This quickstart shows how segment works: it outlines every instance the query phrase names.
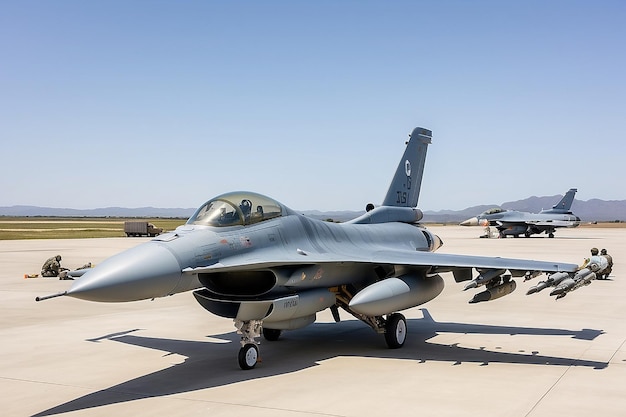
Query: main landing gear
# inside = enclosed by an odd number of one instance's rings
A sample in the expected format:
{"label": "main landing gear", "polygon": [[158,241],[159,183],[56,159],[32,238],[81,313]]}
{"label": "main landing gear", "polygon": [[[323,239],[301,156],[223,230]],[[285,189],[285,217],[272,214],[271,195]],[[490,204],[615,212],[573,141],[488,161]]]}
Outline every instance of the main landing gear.
{"label": "main landing gear", "polygon": [[[241,347],[238,354],[238,362],[241,369],[246,370],[253,369],[260,360],[259,350],[258,346],[259,342],[255,339],[262,334],[267,341],[274,341],[278,340],[281,334],[281,330],[266,328],[262,328],[262,320],[256,320],[244,321],[236,320],[235,324],[238,334],[241,334]],[[397,349],[402,347],[405,343],[407,335],[407,325],[405,317],[399,313],[391,313],[385,318],[381,316],[369,317],[358,315],[356,316],[369,325],[378,333],[383,333],[387,346],[391,349]]]}
{"label": "main landing gear", "polygon": [[[405,343],[407,335],[407,326],[405,316],[399,313],[390,313],[385,316],[370,316],[355,312],[349,306],[350,301],[353,297],[353,289],[343,286],[339,288],[337,296],[337,305],[358,319],[370,326],[377,334],[384,334],[385,340],[388,348],[393,349],[401,348]],[[339,315],[337,310],[330,307],[336,322],[339,322]]]}
{"label": "main landing gear", "polygon": [[385,340],[387,345],[390,349],[394,349],[401,348],[404,344],[406,339],[407,333],[407,326],[405,317],[399,313],[394,313],[389,315],[386,321],[385,326]]}

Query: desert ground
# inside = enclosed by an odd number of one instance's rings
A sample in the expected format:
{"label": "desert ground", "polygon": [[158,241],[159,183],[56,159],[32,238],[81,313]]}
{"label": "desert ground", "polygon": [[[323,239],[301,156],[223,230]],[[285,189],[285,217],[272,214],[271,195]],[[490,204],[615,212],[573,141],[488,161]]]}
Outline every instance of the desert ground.
{"label": "desert ground", "polygon": [[200,307],[189,292],[158,300],[118,304],[100,304],[62,297],[35,303],[35,297],[65,291],[72,283],[52,278],[24,278],[24,274],[37,273],[47,257],[61,253],[64,267],[75,268],[89,262],[96,264],[111,255],[147,240],[143,238],[0,240],[0,294],[2,301],[0,359],[0,403],[3,416],[109,416],[113,415],[154,416],[345,416],[353,417],[399,415],[503,417],[623,416],[626,409],[626,275],[626,228],[594,228],[558,229],[555,238],[479,239],[482,228],[431,226],[444,242],[441,252],[582,263],[592,247],[607,248],[615,263],[610,280],[595,281],[557,301],[547,290],[527,297],[526,291],[542,277],[526,282],[518,278],[518,290],[502,299],[476,304],[467,304],[476,290],[466,292],[445,273],[446,287],[438,299],[404,312],[408,323],[408,339],[403,349],[388,350],[382,337],[342,310],[340,323],[335,323],[329,311],[319,313],[316,323],[303,329],[284,333],[278,342],[261,341],[261,361],[254,370],[242,371],[237,364],[238,338],[231,320],[213,316]]}

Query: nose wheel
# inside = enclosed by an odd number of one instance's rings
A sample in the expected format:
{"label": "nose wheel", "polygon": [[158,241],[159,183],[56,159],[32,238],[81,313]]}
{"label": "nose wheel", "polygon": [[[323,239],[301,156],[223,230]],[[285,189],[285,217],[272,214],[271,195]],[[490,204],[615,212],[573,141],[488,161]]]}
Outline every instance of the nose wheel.
{"label": "nose wheel", "polygon": [[240,350],[238,356],[238,360],[240,368],[244,370],[249,370],[255,367],[258,360],[259,353],[258,348],[255,344],[248,343],[243,346]]}
{"label": "nose wheel", "polygon": [[240,342],[242,347],[240,348],[238,356],[238,362],[241,369],[248,370],[254,368],[259,360],[259,354],[258,343],[255,339],[260,336],[262,327],[262,320],[249,320],[247,321],[235,320],[235,326],[237,329],[237,333],[241,335],[241,339]]}

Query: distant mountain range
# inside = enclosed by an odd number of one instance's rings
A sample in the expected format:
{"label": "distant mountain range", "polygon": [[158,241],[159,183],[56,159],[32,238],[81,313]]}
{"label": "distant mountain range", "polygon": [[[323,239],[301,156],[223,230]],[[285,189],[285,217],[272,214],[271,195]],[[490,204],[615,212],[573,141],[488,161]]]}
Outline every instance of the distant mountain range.
{"label": "distant mountain range", "polygon": [[13,206],[9,207],[0,207],[0,216],[57,217],[103,217],[142,218],[188,218],[195,212],[196,208],[164,208],[146,207],[134,208],[112,207],[89,209],[56,208],[32,206]]}
{"label": "distant mountain range", "polygon": [[[562,195],[538,197],[534,196],[521,200],[503,203],[503,204],[482,205],[470,207],[463,210],[455,211],[450,210],[432,211],[424,211],[424,222],[440,223],[449,222],[460,222],[471,217],[473,217],[493,207],[500,207],[507,210],[514,210],[534,213],[538,213],[543,209],[549,209],[561,199]],[[601,222],[626,221],[626,200],[614,200],[608,201],[597,199],[593,199],[585,201],[575,199],[571,208],[572,213],[580,218],[584,222],[590,222],[597,221]]]}
{"label": "distant mountain range", "polygon": [[[55,208],[31,206],[13,206],[9,207],[0,207],[0,216],[57,217],[83,217],[158,218],[188,218],[195,212],[196,208],[163,208],[147,207],[133,208],[113,207],[90,209]],[[466,219],[477,215],[484,211],[494,207],[500,207],[504,209],[523,211],[536,213],[543,209],[550,208],[561,199],[561,195],[539,197],[534,196],[521,200],[496,204],[475,206],[460,210],[425,211],[423,223],[458,223]],[[614,200],[608,201],[596,199],[584,201],[574,199],[571,211],[585,222],[600,221],[626,221],[626,200]],[[311,217],[322,219],[332,219],[336,221],[346,221],[361,215],[364,211],[335,211],[325,212],[308,210],[300,212]]]}

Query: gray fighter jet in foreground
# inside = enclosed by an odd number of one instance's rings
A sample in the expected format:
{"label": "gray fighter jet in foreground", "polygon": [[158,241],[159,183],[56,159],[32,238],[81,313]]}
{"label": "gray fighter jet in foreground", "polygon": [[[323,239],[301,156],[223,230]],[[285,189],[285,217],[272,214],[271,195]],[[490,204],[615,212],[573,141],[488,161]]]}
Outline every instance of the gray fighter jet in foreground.
{"label": "gray fighter jet in foreground", "polygon": [[559,202],[550,209],[543,210],[538,213],[532,213],[494,208],[484,212],[477,216],[466,220],[459,224],[463,226],[495,226],[499,232],[499,238],[510,236],[518,237],[523,234],[524,236],[529,237],[533,234],[547,233],[550,238],[553,238],[556,228],[565,227],[577,227],[580,223],[580,218],[574,215],[570,210],[577,189],[571,188],[563,197]]}
{"label": "gray fighter jet in foreground", "polygon": [[[433,253],[442,245],[441,239],[419,224],[422,214],[417,205],[428,144],[431,144],[431,131],[417,127],[412,133],[383,203],[355,219],[341,224],[312,219],[297,213],[271,198],[251,192],[232,192],[215,197],[200,207],[185,225],[112,257],[86,272],[65,292],[44,297],[37,297],[37,301],[60,296],[68,296],[91,301],[122,302],[157,298],[192,290],[197,301],[209,312],[233,320],[242,340],[238,358],[241,369],[251,369],[256,365],[259,352],[256,339],[262,334],[269,341],[278,339],[282,331],[301,328],[315,322],[316,313],[329,308],[339,322],[338,308],[342,308],[384,335],[389,348],[401,348],[405,342],[407,327],[405,318],[399,311],[426,303],[440,294],[444,285],[441,273],[452,272],[456,282],[469,281],[465,289],[485,286],[486,290],[477,294],[470,302],[489,301],[510,293],[515,289],[514,277],[533,277],[542,272],[564,273],[573,276],[578,266],[566,263]],[[479,274],[473,277],[474,268]]]}

